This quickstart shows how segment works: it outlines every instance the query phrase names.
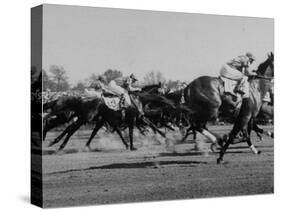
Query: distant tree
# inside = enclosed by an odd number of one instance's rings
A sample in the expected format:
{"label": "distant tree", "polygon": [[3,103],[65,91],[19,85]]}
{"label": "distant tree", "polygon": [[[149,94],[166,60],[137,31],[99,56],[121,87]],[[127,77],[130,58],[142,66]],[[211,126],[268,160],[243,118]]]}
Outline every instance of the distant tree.
{"label": "distant tree", "polygon": [[45,70],[43,70],[42,73],[43,90],[44,91],[46,91],[48,89],[52,91],[56,91],[56,83],[50,78]]}
{"label": "distant tree", "polygon": [[92,73],[90,77],[89,76],[89,80],[92,82],[95,82],[97,80],[98,76],[94,73]]}
{"label": "distant tree", "polygon": [[95,73],[92,73],[90,76],[85,79],[84,79],[82,83],[84,84],[84,87],[87,87],[96,82],[96,81],[98,77]]}
{"label": "distant tree", "polygon": [[164,77],[162,72],[158,71],[152,71],[148,73],[144,76],[144,83],[148,85],[154,84],[158,84],[159,82],[164,83],[166,81]]}
{"label": "distant tree", "polygon": [[77,83],[72,89],[77,91],[80,92],[84,92],[85,88],[85,87],[84,83],[80,81],[80,82]]}
{"label": "distant tree", "polygon": [[70,86],[69,85],[68,80],[67,82],[68,77],[67,77],[65,69],[61,66],[53,65],[50,68],[50,72],[51,72],[53,76],[53,80],[56,84],[56,91],[64,91],[68,90]]}
{"label": "distant tree", "polygon": [[123,76],[122,72],[118,70],[115,70],[110,69],[106,70],[103,74],[105,77],[107,81],[108,84],[110,81]]}
{"label": "distant tree", "polygon": [[179,80],[170,80],[166,82],[166,84],[167,88],[171,89],[175,89],[180,82]]}

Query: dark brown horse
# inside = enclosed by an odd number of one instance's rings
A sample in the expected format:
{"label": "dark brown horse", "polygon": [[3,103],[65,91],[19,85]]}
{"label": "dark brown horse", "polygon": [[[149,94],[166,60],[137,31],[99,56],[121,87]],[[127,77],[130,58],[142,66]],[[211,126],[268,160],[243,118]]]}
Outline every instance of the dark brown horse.
{"label": "dark brown horse", "polygon": [[[44,127],[43,132],[44,138],[49,130],[62,124],[69,124],[60,135],[48,145],[51,146],[57,143],[66,135],[66,136],[62,144],[60,145],[59,150],[62,150],[67,143],[70,137],[83,125],[92,121],[97,114],[98,107],[100,106],[100,100],[96,98],[88,99],[83,99],[79,97],[75,97],[69,96],[71,97],[62,97],[57,100],[52,104],[50,110],[52,111],[48,115],[44,117]],[[46,109],[43,105],[43,109]],[[70,124],[68,122],[73,121]]]}
{"label": "dark brown horse", "polygon": [[[218,117],[220,108],[224,104],[228,104],[229,98],[224,91],[224,87],[223,82],[220,78],[207,76],[203,76],[196,79],[190,83],[188,87],[185,88],[184,92],[184,96],[186,104],[192,111],[189,115],[192,121],[192,128],[201,133],[213,143],[212,147],[217,146],[217,144],[222,144],[223,140],[215,136],[210,132],[208,130],[206,126],[207,122],[216,120]],[[265,74],[268,69],[273,66],[273,55],[271,54],[265,62],[260,65],[258,71],[259,75],[267,77]],[[267,86],[260,86],[258,82],[269,82],[269,80],[262,79],[258,79],[252,80],[251,85],[257,85],[257,87],[261,87],[265,90],[269,90]],[[251,93],[253,94],[258,93],[260,96],[260,91],[255,87],[251,86]]]}
{"label": "dark brown horse", "polygon": [[115,111],[109,108],[106,104],[101,101],[101,103],[97,110],[97,114],[93,121],[95,124],[93,131],[86,144],[86,148],[90,149],[90,144],[92,140],[101,128],[106,125],[110,126],[113,130],[117,132],[128,149],[128,147],[125,140],[122,135],[121,131],[128,129],[129,133],[130,150],[137,150],[133,145],[133,133],[138,121],[141,122],[149,127],[153,129],[154,132],[158,133],[165,138],[165,134],[161,131],[147,118],[141,113],[142,111],[143,103],[139,100],[142,99],[145,101],[146,97],[152,101],[159,101],[164,104],[161,99],[154,99],[156,98],[151,99],[150,94],[146,95],[142,95],[138,94],[138,96],[130,94],[132,104],[128,106],[125,110],[125,116],[124,118],[121,111]]}
{"label": "dark brown horse", "polygon": [[[51,104],[45,105],[44,110],[49,109],[51,112],[44,118],[44,138],[46,135],[47,131],[62,124],[66,124],[67,123],[69,124],[60,135],[48,145],[51,146],[57,143],[66,135],[65,139],[58,149],[59,151],[63,149],[72,135],[83,125],[87,123],[93,123],[95,126],[91,136],[88,141],[86,147],[90,148],[90,142],[102,126],[108,126],[119,135],[123,143],[127,148],[129,147],[122,134],[121,131],[127,128],[129,129],[130,145],[130,149],[133,150],[133,130],[136,124],[136,121],[139,116],[140,107],[142,107],[142,103],[137,99],[139,98],[146,102],[152,102],[163,105],[166,104],[165,99],[149,94],[139,94],[139,97],[132,99],[133,104],[125,109],[125,120],[121,111],[115,111],[107,107],[103,100],[97,98],[83,99],[79,97],[62,97]],[[164,133],[157,129],[155,125],[150,120],[145,117],[141,117],[141,123],[142,123],[151,128],[156,132],[165,137]]]}
{"label": "dark brown horse", "polygon": [[255,148],[251,141],[250,135],[253,128],[253,122],[260,110],[264,99],[265,95],[272,90],[272,82],[274,75],[274,57],[272,52],[265,62],[259,65],[257,72],[256,70],[257,76],[252,77],[249,81],[250,87],[250,93],[249,97],[242,100],[242,105],[239,114],[237,118],[226,142],[220,151],[220,155],[217,161],[218,164],[223,162],[223,157],[230,144],[232,143],[236,136],[240,131],[243,133],[243,137],[254,154],[258,154],[261,152]]}

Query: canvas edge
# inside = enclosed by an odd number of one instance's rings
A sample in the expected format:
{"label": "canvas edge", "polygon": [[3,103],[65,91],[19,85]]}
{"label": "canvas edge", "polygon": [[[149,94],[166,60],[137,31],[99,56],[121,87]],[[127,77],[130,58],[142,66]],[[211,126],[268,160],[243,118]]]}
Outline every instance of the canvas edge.
{"label": "canvas edge", "polygon": [[[30,90],[31,100],[31,150],[31,179],[30,198],[31,204],[38,206],[42,208],[43,206],[43,194],[42,171],[42,141],[41,137],[42,133],[42,118],[40,116],[42,113],[42,43],[43,5],[41,5],[31,8],[30,14],[31,22],[31,84]],[[37,80],[35,84],[32,80],[34,78],[34,72]]]}

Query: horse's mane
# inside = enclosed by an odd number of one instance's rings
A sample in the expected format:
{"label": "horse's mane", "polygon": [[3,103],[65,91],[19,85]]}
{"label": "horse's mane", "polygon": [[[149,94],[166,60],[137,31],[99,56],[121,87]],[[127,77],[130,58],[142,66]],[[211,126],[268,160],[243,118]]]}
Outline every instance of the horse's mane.
{"label": "horse's mane", "polygon": [[267,67],[268,67],[269,62],[268,58],[267,60],[260,64],[257,69],[256,72],[258,75],[264,75],[265,72]]}

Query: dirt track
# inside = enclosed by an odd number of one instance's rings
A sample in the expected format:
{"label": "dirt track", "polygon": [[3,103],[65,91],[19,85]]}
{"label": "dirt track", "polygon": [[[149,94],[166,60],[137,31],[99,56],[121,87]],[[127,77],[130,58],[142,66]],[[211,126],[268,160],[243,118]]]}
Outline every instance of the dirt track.
{"label": "dirt track", "polygon": [[[92,147],[100,151],[90,152],[82,152],[83,147],[91,131],[79,131],[72,138],[66,148],[65,153],[61,155],[53,154],[55,148],[44,148],[43,165],[44,207],[50,207],[97,204],[177,199],[256,194],[273,193],[273,139],[264,136],[264,141],[258,142],[254,132],[252,138],[257,148],[262,151],[261,155],[253,155],[245,143],[237,144],[231,147],[225,157],[226,165],[216,165],[217,155],[211,154],[204,156],[193,149],[195,145],[188,142],[168,147],[163,143],[159,143],[155,137],[142,137],[137,134],[135,143],[139,150],[131,152],[125,149],[119,138],[111,134],[99,133],[99,137],[92,143]],[[213,131],[220,134],[229,132],[229,127],[213,127]],[[52,132],[47,138],[46,144],[58,133]],[[179,135],[169,135],[170,140],[177,140]],[[198,136],[198,140],[202,141],[203,137]]]}

